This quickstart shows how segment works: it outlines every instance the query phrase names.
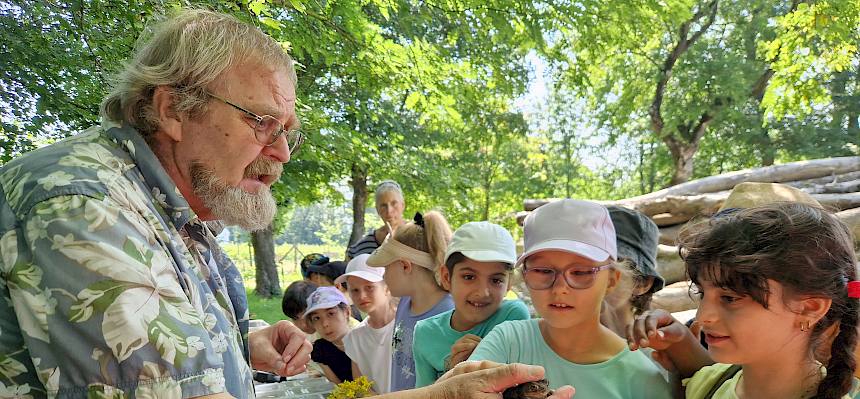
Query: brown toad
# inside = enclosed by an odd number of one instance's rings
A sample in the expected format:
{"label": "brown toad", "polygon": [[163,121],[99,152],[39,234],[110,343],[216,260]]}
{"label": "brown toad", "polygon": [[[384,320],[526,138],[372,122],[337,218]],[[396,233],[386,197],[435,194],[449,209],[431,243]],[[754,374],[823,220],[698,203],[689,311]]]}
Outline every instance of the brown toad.
{"label": "brown toad", "polygon": [[552,390],[549,389],[547,379],[537,381],[524,383],[517,386],[506,389],[503,393],[503,399],[544,399],[548,397],[552,394]]}

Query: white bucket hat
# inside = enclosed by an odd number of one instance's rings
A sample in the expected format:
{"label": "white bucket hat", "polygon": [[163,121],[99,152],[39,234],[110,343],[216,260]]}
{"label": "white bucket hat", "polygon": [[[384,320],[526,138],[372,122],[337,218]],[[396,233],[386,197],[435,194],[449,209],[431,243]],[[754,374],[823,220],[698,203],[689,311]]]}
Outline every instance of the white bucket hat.
{"label": "white bucket hat", "polygon": [[449,257],[458,252],[470,259],[480,262],[499,262],[508,264],[512,266],[516,261],[516,246],[510,233],[504,227],[488,222],[483,221],[479,222],[469,222],[464,224],[454,232],[452,239],[445,253],[445,262],[447,263]]}
{"label": "white bucket hat", "polygon": [[592,202],[579,200],[565,199],[543,205],[530,213],[524,223],[524,252],[517,261],[516,266],[522,264],[526,258],[536,253],[549,250],[559,250],[576,254],[600,263],[608,259],[617,260],[616,233],[608,211],[605,206]]}
{"label": "white bucket hat", "polygon": [[354,276],[375,283],[383,280],[383,276],[385,269],[382,267],[372,267],[367,264],[367,260],[370,256],[370,254],[360,254],[348,262],[345,273],[337,278],[334,283],[338,285],[345,282],[348,276]]}

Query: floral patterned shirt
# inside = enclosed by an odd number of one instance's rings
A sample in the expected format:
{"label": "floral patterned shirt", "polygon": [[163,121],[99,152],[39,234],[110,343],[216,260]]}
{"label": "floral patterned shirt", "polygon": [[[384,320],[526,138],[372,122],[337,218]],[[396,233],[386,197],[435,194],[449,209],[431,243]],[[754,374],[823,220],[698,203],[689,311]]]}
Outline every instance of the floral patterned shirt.
{"label": "floral patterned shirt", "polygon": [[227,392],[237,398],[254,397],[252,374],[248,361],[247,338],[248,316],[247,301],[240,273],[215,242],[216,227],[197,218],[142,137],[130,127],[96,128],[17,158],[0,168],[0,397],[181,398]]}

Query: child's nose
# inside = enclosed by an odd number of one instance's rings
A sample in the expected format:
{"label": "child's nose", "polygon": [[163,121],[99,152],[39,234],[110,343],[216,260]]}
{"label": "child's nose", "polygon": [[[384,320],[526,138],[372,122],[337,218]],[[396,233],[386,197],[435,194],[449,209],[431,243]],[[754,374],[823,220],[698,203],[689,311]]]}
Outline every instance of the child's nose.
{"label": "child's nose", "polygon": [[717,315],[715,311],[713,306],[709,303],[710,301],[704,299],[700,301],[698,309],[696,313],[696,320],[701,323],[705,324],[707,323],[711,323],[717,320]]}
{"label": "child's nose", "polygon": [[572,288],[568,284],[563,273],[558,273],[552,287],[550,288],[552,292],[557,293],[566,293]]}

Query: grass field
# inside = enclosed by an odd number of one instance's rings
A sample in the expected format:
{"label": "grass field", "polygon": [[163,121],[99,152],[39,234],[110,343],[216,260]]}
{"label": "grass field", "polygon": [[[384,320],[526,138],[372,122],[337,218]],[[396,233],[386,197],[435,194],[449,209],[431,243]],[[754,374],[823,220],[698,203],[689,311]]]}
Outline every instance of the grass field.
{"label": "grass field", "polygon": [[[254,293],[255,283],[255,273],[251,246],[246,243],[221,243],[222,247],[238,267],[243,277],[248,297],[251,318],[265,320],[270,324],[286,318],[281,311],[281,297],[267,299],[259,297]],[[333,260],[342,260],[345,252],[344,247],[338,247],[318,245],[300,245],[285,244],[276,246],[275,251],[279,272],[280,284],[282,289],[286,288],[291,282],[301,279],[299,262],[306,255],[312,253],[321,253],[327,255]]]}

